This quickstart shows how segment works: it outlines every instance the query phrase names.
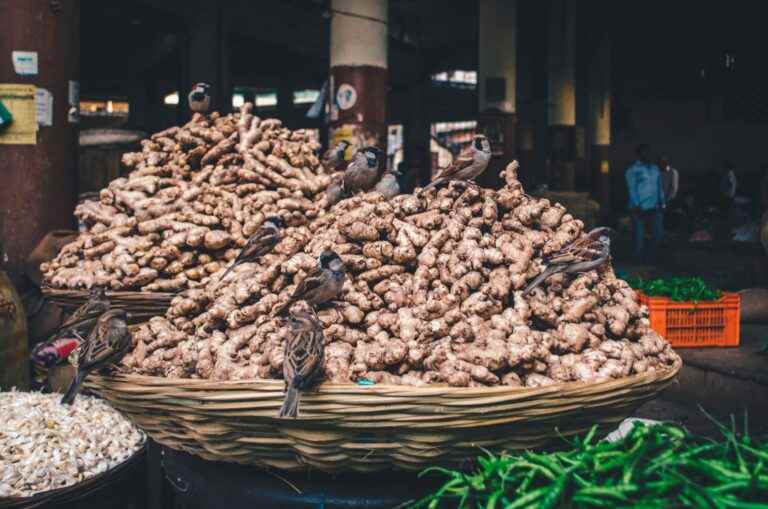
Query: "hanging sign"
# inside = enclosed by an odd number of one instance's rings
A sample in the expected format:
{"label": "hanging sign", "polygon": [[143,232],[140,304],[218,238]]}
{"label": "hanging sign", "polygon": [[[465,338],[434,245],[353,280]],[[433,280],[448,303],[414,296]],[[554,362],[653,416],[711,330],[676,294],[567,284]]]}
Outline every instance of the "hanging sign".
{"label": "hanging sign", "polygon": [[37,129],[35,101],[35,86],[23,84],[0,84],[0,100],[12,116],[12,121],[7,128],[0,130],[0,144],[28,144],[33,145],[37,143]]}
{"label": "hanging sign", "polygon": [[43,88],[37,88],[35,93],[36,119],[39,126],[53,126],[53,95],[47,90]]}
{"label": "hanging sign", "polygon": [[38,73],[38,56],[37,52],[29,51],[12,51],[12,59],[15,72],[20,75],[24,76],[37,75]]}
{"label": "hanging sign", "polygon": [[355,89],[352,85],[346,83],[342,83],[339,87],[337,91],[336,97],[336,101],[338,105],[341,110],[347,110],[351,108],[356,104],[357,100],[357,93]]}

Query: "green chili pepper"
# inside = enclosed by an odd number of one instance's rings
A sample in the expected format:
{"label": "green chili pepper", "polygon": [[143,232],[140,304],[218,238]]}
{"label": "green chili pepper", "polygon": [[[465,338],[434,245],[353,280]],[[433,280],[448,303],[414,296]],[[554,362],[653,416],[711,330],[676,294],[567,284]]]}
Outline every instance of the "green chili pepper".
{"label": "green chili pepper", "polygon": [[550,487],[544,487],[530,492],[527,494],[517,499],[511,504],[506,506],[504,509],[521,509],[525,507],[528,507],[542,497],[549,491]]}

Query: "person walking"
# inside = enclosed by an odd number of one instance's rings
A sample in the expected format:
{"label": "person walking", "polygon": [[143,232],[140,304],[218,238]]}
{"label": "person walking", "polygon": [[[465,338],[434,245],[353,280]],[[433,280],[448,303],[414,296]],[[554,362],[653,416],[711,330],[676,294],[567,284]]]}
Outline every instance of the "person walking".
{"label": "person walking", "polygon": [[[646,144],[638,145],[636,152],[637,158],[629,167],[626,172],[625,177],[629,193],[629,208],[632,219],[634,234],[634,255],[637,261],[643,263],[655,263],[659,244],[663,235],[663,210],[666,204],[661,173],[657,165],[652,163],[650,157],[650,146]],[[651,240],[646,244],[645,240],[646,222],[650,230]]]}

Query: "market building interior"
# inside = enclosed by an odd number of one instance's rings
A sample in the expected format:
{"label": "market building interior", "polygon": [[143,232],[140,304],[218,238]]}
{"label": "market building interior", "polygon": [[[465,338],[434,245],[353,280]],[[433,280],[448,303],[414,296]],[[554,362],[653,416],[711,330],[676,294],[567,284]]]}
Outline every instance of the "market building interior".
{"label": "market building interior", "polygon": [[[401,172],[397,179],[403,194],[422,188],[474,146],[476,134],[483,133],[490,142],[491,158],[477,185],[498,190],[507,184],[502,172],[511,160],[519,161],[518,179],[529,196],[560,203],[588,229],[603,225],[613,228],[611,259],[617,276],[627,279],[667,281],[687,277],[739,297],[735,345],[727,349],[679,349],[684,365],[676,385],[634,415],[679,420],[706,434],[713,425],[697,408],[701,404],[720,417],[749,410],[755,429],[768,429],[768,379],[765,368],[768,338],[768,222],[768,76],[760,40],[767,7],[737,3],[650,0],[641,4],[600,0],[286,0],[278,1],[212,0],[2,0],[0,5],[3,33],[0,37],[0,84],[36,86],[49,117],[37,115],[32,144],[4,141],[0,122],[0,266],[7,275],[7,287],[21,295],[28,320],[24,358],[49,331],[34,315],[41,307],[40,241],[52,232],[86,230],[73,214],[76,205],[98,199],[110,182],[128,175],[123,153],[142,151],[142,140],[194,118],[188,96],[197,83],[210,83],[210,109],[227,116],[252,102],[255,117],[276,119],[326,149],[350,139],[354,149],[377,145],[386,157],[383,167]],[[655,227],[643,219],[628,176],[638,160],[676,173]],[[201,459],[167,455],[169,465],[192,478],[220,475],[244,486],[247,475],[229,464],[216,474]],[[183,492],[182,487],[164,482],[155,463],[135,475],[148,477],[147,507],[168,507],[169,492]],[[12,351],[0,345],[0,389],[23,376]],[[20,50],[35,52],[34,72],[20,72],[15,54]],[[227,481],[218,479],[203,496],[217,498]],[[274,479],[266,475],[253,481],[267,493]],[[637,253],[642,242],[659,247],[649,256]],[[315,494],[324,480],[306,484]],[[155,447],[148,453],[157,460],[163,452]],[[381,505],[386,493],[373,490]]]}

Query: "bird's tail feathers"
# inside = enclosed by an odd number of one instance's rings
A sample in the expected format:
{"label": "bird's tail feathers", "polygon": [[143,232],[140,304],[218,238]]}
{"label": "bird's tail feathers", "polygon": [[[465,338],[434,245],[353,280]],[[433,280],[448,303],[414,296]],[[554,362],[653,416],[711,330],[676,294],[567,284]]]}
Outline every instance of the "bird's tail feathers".
{"label": "bird's tail feathers", "polygon": [[529,283],[523,291],[522,295],[526,296],[538,286],[546,280],[549,276],[553,274],[553,271],[550,270],[550,268],[547,268]]}
{"label": "bird's tail feathers", "polygon": [[64,395],[61,400],[61,404],[70,405],[74,402],[75,398],[79,391],[86,377],[86,373],[81,373],[78,371],[72,381],[69,387]]}
{"label": "bird's tail feathers", "polygon": [[223,275],[219,279],[219,283],[221,283],[231,272],[237,265],[237,263],[233,262],[225,271]]}
{"label": "bird's tail feathers", "polygon": [[429,183],[419,191],[418,196],[419,196],[428,190],[437,186],[443,183],[444,181],[443,179],[439,178],[434,180]]}
{"label": "bird's tail feathers", "polygon": [[287,384],[287,386],[283,403],[278,415],[280,417],[296,418],[298,415],[298,410],[300,394],[300,391],[291,384]]}

